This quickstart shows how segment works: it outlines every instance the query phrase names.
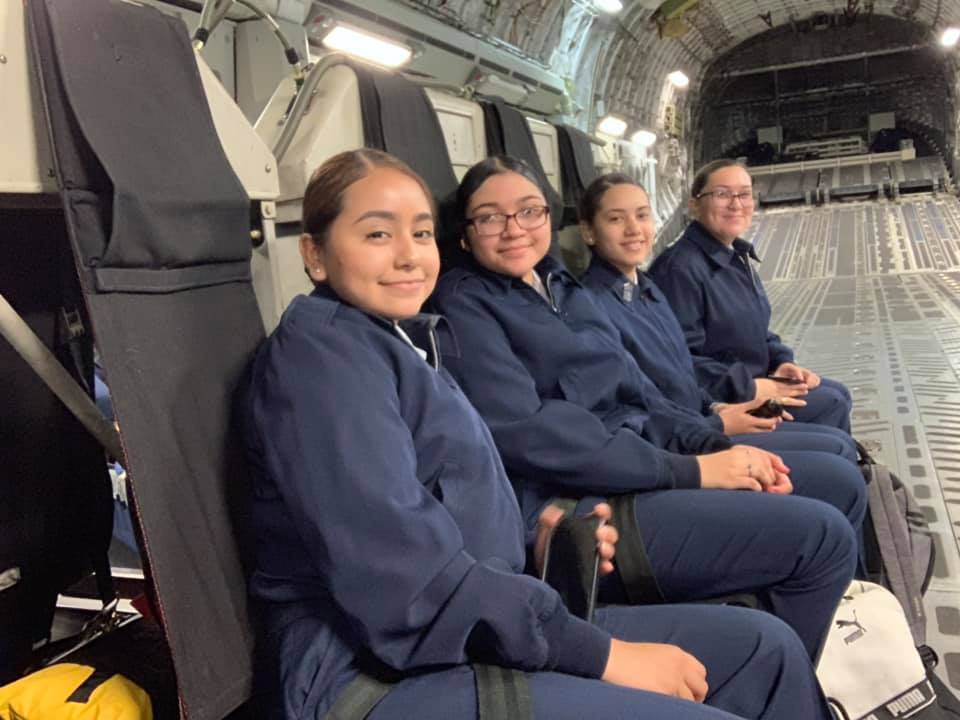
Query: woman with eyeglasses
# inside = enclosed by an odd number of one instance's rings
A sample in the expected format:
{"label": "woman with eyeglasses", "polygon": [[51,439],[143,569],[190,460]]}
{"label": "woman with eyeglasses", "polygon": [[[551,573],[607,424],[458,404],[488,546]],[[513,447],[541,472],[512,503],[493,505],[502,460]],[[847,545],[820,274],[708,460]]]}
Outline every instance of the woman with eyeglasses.
{"label": "woman with eyeglasses", "polygon": [[[465,262],[442,276],[432,300],[434,308],[446,316],[456,339],[441,350],[445,364],[489,426],[530,526],[553,497],[576,497],[592,502],[598,496],[627,496],[653,575],[667,602],[698,600],[747,591],[759,593],[762,603],[795,629],[812,657],[816,657],[836,604],[854,574],[856,550],[853,528],[861,523],[865,507],[862,482],[851,486],[841,509],[813,497],[837,497],[835,478],[805,470],[802,453],[778,456],[755,447],[735,446],[702,416],[665,399],[622,345],[615,327],[586,290],[549,255],[550,237],[547,202],[535,174],[521,160],[493,156],[470,168],[456,191],[454,212]],[[601,599],[617,601],[631,593],[614,579]],[[825,462],[850,466],[844,458],[825,454]],[[789,495],[795,485],[805,497]]]}
{"label": "woman with eyeglasses", "polygon": [[693,720],[827,720],[830,716],[803,647],[790,629],[769,615],[728,607],[601,608],[592,624],[571,615],[551,587],[523,573],[525,540],[519,509],[488,429],[443,367],[437,352],[450,337],[437,338],[442,319],[418,314],[436,281],[439,265],[432,198],[424,182],[398,159],[368,148],[334,156],[315,172],[305,192],[301,253],[316,291],[293,301],[255,359],[245,408],[247,449],[253,468],[253,527],[256,555],[250,587],[258,615],[258,716],[279,720],[341,718],[444,720],[477,717],[478,691],[471,663],[486,665],[477,677],[503,674],[501,668],[522,671],[498,702],[526,706],[532,719],[566,720],[599,717]]}
{"label": "woman with eyeglasses", "polygon": [[742,239],[751,224],[755,205],[751,178],[744,166],[733,160],[722,159],[707,164],[694,177],[689,204],[692,221],[681,238],[655,260],[648,273],[663,292],[681,324],[702,385],[712,397],[732,404],[760,398],[800,397],[807,403],[792,413],[797,421],[834,426],[849,433],[852,398],[844,384],[825,378],[795,362],[793,352],[769,327],[772,311],[763,285],[752,263],[759,260],[751,243]]}

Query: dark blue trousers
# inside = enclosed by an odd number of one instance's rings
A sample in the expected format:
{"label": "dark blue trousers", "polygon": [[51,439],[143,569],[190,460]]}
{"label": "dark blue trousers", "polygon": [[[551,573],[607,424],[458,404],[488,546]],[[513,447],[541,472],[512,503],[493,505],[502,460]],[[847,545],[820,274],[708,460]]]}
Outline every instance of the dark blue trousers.
{"label": "dark blue trousers", "polygon": [[[788,623],[799,635],[812,658],[818,654],[837,603],[857,570],[860,547],[858,540],[867,505],[865,483],[857,466],[840,456],[821,452],[787,452],[778,453],[790,469],[794,492],[788,496],[746,491],[703,490],[672,490],[638,493],[635,501],[638,526],[655,579],[668,602],[688,602],[744,592],[757,593],[763,606]],[[601,601],[621,604],[626,598],[616,576],[600,584]],[[600,498],[588,498],[580,502],[581,511],[588,512]]]}
{"label": "dark blue trousers", "polygon": [[861,527],[867,508],[867,492],[862,472],[856,465],[836,455],[818,452],[795,452],[790,451],[778,453],[790,470],[790,477],[794,487],[793,496],[811,498],[825,502],[842,512],[856,531]]}
{"label": "dark blue trousers", "polygon": [[802,398],[807,402],[807,406],[800,408],[794,408],[790,410],[796,421],[806,423],[828,425],[850,433],[850,414],[852,407],[852,399],[848,389],[840,382],[826,378],[821,378],[821,384]]}
{"label": "dark blue trousers", "polygon": [[[597,611],[596,622],[624,641],[674,643],[695,656],[707,667],[708,695],[703,705],[653,693],[633,690],[594,680],[549,672],[528,673],[534,717],[540,720],[582,720],[589,717],[609,720],[731,720],[738,718],[773,720],[829,720],[830,716],[804,648],[790,628],[770,615],[739,608],[691,605],[681,606],[613,607]],[[443,720],[476,718],[477,705],[473,673],[469,667],[460,666],[403,681],[389,692],[369,717],[373,720]]]}
{"label": "dark blue trousers", "polygon": [[[844,431],[824,425],[784,424],[773,433],[742,435],[731,438],[736,442],[762,448],[780,455],[790,467],[796,495],[824,500],[845,513],[857,532],[860,561],[856,577],[865,578],[864,549],[861,523],[867,507],[866,488],[861,471],[856,463],[857,454],[853,439]],[[845,459],[839,463],[825,459],[824,454]],[[803,450],[818,449],[822,452],[790,452],[791,447]]]}
{"label": "dark blue trousers", "polygon": [[[699,490],[654,491],[634,496],[639,529],[657,581],[667,602],[689,602],[742,592],[757,592],[762,605],[794,628],[812,659],[818,655],[838,601],[856,572],[858,549],[852,522],[863,518],[863,501],[855,501],[848,516],[827,502],[800,496],[803,492],[824,493],[829,489],[831,477],[820,479],[813,475],[799,483],[797,495],[785,496],[749,491]],[[823,455],[834,463],[851,465],[841,458]],[[609,594],[615,583],[603,583],[604,596]]]}
{"label": "dark blue trousers", "polygon": [[839,455],[853,463],[857,462],[856,446],[849,433],[835,427],[793,421],[781,423],[775,431],[763,433],[750,433],[731,436],[733,443],[746,444],[765,449],[778,454],[784,451],[797,450],[811,450]]}

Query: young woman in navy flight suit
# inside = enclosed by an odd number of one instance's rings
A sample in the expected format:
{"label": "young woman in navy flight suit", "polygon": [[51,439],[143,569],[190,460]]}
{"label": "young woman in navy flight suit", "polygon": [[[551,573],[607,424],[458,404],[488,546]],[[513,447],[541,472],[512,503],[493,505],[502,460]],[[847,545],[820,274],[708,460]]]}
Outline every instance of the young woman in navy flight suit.
{"label": "young woman in navy flight suit", "polygon": [[[794,471],[790,477],[782,459],[757,447],[734,446],[697,413],[675,406],[663,398],[622,345],[617,331],[584,288],[548,255],[550,236],[547,204],[534,174],[524,162],[499,156],[474,165],[459,185],[453,214],[459,223],[465,265],[445,272],[431,302],[448,320],[458,341],[441,349],[445,364],[490,427],[507,470],[521,494],[521,506],[530,523],[554,496],[592,497],[634,493],[637,519],[654,574],[667,601],[689,601],[748,591],[758,591],[762,602],[797,631],[812,657],[816,657],[836,603],[852,577],[857,556],[853,528],[859,526],[866,506],[862,480],[842,482],[851,464],[841,457],[824,454],[815,473],[802,466],[807,453],[783,454]],[[782,497],[791,491],[791,479],[805,497]],[[831,498],[848,516],[830,505],[809,496]],[[837,473],[820,472],[833,462]]]}
{"label": "young woman in navy flight suit", "polygon": [[[733,404],[756,398],[803,397],[807,404],[793,413],[798,421],[834,426],[849,433],[852,400],[847,387],[796,364],[793,353],[769,328],[771,308],[762,284],[750,261],[758,260],[752,245],[741,238],[751,224],[754,207],[751,178],[744,167],[734,160],[717,160],[705,166],[696,174],[691,188],[690,213],[694,219],[679,240],[656,259],[648,272],[669,301],[682,327],[702,383],[713,397]],[[791,378],[801,382],[792,385],[771,380],[768,376]]]}
{"label": "young woman in navy flight suit", "polygon": [[[434,211],[425,184],[399,161],[376,151],[360,150],[333,157],[315,173],[305,193],[302,253],[316,292],[294,300],[255,360],[245,406],[246,440],[254,471],[253,513],[256,555],[251,591],[258,617],[259,684],[264,714],[287,720],[324,718],[361,668],[388,667],[402,677],[368,715],[374,720],[474,718],[478,708],[470,662],[486,662],[526,671],[534,716],[543,719],[619,718],[828,720],[829,716],[803,646],[789,627],[770,615],[736,608],[696,606],[601,609],[593,626],[568,614],[553,589],[522,573],[525,535],[516,501],[487,428],[440,364],[436,352],[437,318],[416,314],[435,284],[440,260],[433,237]],[[615,538],[598,531],[605,546]]]}
{"label": "young woman in navy flight suit", "polygon": [[[849,434],[837,428],[824,425],[755,417],[748,412],[767,401],[763,398],[736,404],[719,403],[699,386],[692,357],[687,347],[682,329],[661,291],[638,267],[650,257],[656,232],[648,196],[644,188],[628,175],[613,173],[596,178],[584,192],[579,209],[581,234],[592,255],[590,266],[580,279],[607,314],[619,332],[623,343],[658,388],[673,401],[692,410],[706,414],[737,442],[753,444],[775,452],[789,450],[814,450],[841,454],[854,462],[857,458],[855,446]],[[804,406],[804,400],[792,397],[776,397],[789,411]],[[852,467],[848,469],[854,482],[860,482],[860,471]]]}

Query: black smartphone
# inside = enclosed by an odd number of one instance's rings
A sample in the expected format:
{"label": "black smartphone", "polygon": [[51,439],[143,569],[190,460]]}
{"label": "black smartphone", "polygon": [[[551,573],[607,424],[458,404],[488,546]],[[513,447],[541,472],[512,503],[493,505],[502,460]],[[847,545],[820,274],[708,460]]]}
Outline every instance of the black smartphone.
{"label": "black smartphone", "polygon": [[547,544],[541,578],[557,591],[570,613],[590,622],[595,608],[599,566],[599,555],[596,536],[601,520],[594,515],[578,517],[568,517],[562,520],[552,532]]}
{"label": "black smartphone", "polygon": [[768,379],[772,380],[776,382],[785,384],[792,385],[804,384],[805,381],[801,379],[791,377],[779,376],[768,376],[767,380]]}
{"label": "black smartphone", "polygon": [[769,399],[763,404],[752,410],[748,411],[749,415],[764,419],[781,417],[784,411],[783,405],[779,402],[773,399]]}

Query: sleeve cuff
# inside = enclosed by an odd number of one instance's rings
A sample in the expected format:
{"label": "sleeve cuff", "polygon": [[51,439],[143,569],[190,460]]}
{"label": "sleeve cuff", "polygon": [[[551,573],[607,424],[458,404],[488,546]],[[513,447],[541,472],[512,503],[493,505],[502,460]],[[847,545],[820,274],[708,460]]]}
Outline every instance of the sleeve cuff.
{"label": "sleeve cuff", "polygon": [[701,487],[700,470],[695,456],[685,455],[663,452],[661,456],[671,476],[671,486],[676,489],[697,489]]}
{"label": "sleeve cuff", "polygon": [[557,614],[544,629],[552,649],[551,656],[550,669],[572,675],[590,678],[600,678],[605,670],[611,646],[611,636],[604,630],[570,614],[565,608],[561,607]]}
{"label": "sleeve cuff", "polygon": [[723,431],[723,422],[722,417],[718,414],[715,413],[704,417],[706,420],[706,424],[716,431],[722,433]]}

